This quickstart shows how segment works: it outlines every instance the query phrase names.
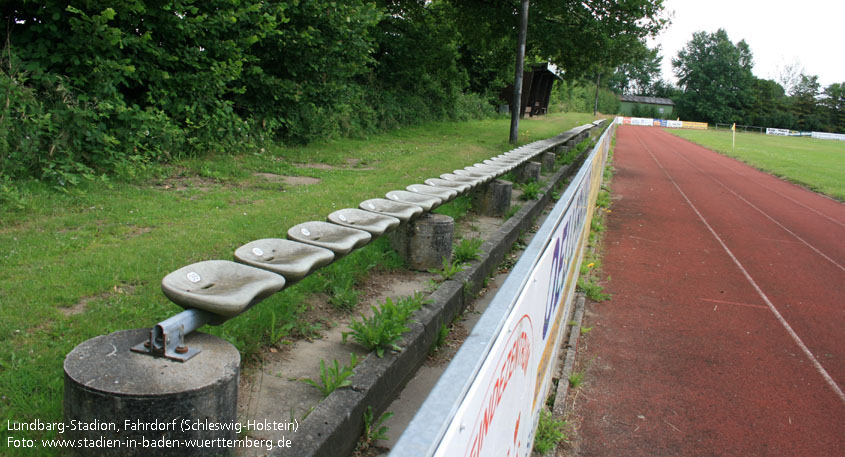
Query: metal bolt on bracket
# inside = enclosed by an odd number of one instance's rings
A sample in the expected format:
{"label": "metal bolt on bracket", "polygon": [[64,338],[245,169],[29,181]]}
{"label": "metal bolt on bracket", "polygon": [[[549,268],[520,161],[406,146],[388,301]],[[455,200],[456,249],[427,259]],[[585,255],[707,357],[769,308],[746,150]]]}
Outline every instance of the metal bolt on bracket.
{"label": "metal bolt on bracket", "polygon": [[216,316],[208,312],[196,309],[189,309],[157,324],[151,329],[149,339],[131,348],[131,351],[152,356],[165,358],[181,362],[185,362],[200,353],[199,349],[188,347],[185,343],[185,336],[191,332],[211,322]]}

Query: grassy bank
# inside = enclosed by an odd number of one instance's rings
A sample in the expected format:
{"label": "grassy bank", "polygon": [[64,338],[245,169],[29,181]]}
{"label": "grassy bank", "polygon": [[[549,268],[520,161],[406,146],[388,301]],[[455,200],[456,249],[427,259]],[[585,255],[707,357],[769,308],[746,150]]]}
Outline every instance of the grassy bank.
{"label": "grassy bank", "polygon": [[[283,237],[289,227],[308,220],[323,220],[328,213],[452,170],[511,149],[507,143],[508,119],[459,123],[436,123],[398,130],[364,140],[346,140],[297,148],[273,148],[234,156],[220,155],[202,160],[186,160],[173,165],[126,170],[121,180],[86,182],[64,194],[35,181],[22,186],[19,210],[4,210],[0,216],[0,335],[0,427],[4,454],[24,451],[5,448],[7,435],[32,438],[52,438],[49,433],[7,432],[7,422],[56,421],[61,420],[62,364],[65,354],[82,341],[117,330],[147,327],[181,310],[160,293],[159,282],[167,273],[190,263],[210,259],[231,259],[234,248],[257,238]],[[242,316],[210,330],[234,343],[247,359],[264,345],[280,338],[306,335],[315,329],[313,323],[302,320],[304,297],[343,281],[354,281],[371,268],[396,268],[396,257],[383,242],[376,242],[290,289],[269,298]],[[521,143],[549,137],[593,119],[587,114],[556,114],[521,122]],[[43,455],[46,449],[36,449],[33,454]]]}
{"label": "grassy bank", "polygon": [[736,132],[736,146],[732,147],[731,131],[665,129],[670,133],[742,161],[761,170],[845,202],[845,142],[801,137],[788,137]]}

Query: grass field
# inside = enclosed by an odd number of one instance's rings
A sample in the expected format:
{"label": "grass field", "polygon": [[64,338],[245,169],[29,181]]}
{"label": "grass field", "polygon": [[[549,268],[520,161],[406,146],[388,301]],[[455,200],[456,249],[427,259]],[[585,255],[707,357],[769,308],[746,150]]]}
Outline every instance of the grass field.
{"label": "grass field", "polygon": [[[359,202],[507,151],[508,118],[460,123],[437,123],[402,129],[366,139],[346,140],[297,148],[271,148],[235,156],[223,155],[125,171],[121,179],[87,182],[63,193],[36,182],[21,184],[20,210],[0,210],[0,432],[0,454],[43,455],[44,448],[29,453],[5,447],[8,434],[34,439],[54,437],[47,433],[7,432],[7,422],[61,421],[63,358],[74,346],[95,336],[119,330],[148,327],[180,310],[160,293],[160,281],[167,273],[193,262],[211,259],[231,259],[235,248],[253,239],[283,237],[289,227],[310,220],[322,220],[335,209],[356,207]],[[274,295],[240,317],[210,331],[235,343],[247,360],[266,344],[315,331],[314,323],[302,321],[307,294],[319,292],[331,293],[330,284],[353,283],[371,268],[396,268],[396,257],[383,242],[375,242],[282,293]],[[520,122],[521,144],[546,138],[594,119],[587,114],[555,114]],[[315,178],[310,185],[292,185],[279,180],[282,176]]]}
{"label": "grass field", "polygon": [[845,202],[845,142],[839,141],[815,139],[807,137],[788,137],[739,132],[736,133],[736,147],[732,148],[731,131],[665,129],[670,133],[742,161],[761,170]]}

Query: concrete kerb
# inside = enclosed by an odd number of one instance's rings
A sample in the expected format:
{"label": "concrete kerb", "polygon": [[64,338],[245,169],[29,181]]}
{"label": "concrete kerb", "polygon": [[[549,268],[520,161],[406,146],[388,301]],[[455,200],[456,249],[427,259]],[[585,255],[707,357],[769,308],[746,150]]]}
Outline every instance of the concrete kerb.
{"label": "concrete kerb", "polygon": [[[432,301],[416,313],[409,332],[404,335],[402,343],[403,352],[386,354],[382,359],[371,354],[356,367],[351,387],[337,389],[319,404],[300,424],[301,431],[293,435],[290,448],[279,448],[271,452],[272,456],[304,456],[334,457],[352,452],[364,427],[363,415],[370,406],[375,420],[380,416],[425,360],[442,324],[451,322],[464,309],[470,298],[478,294],[485,279],[493,273],[522,232],[527,231],[552,198],[552,190],[576,170],[588,151],[584,151],[574,163],[563,167],[552,175],[538,200],[529,201],[513,216],[504,223],[496,233],[482,244],[480,259],[469,264],[468,268],[450,280],[444,282],[428,298]],[[548,145],[548,149],[558,146],[560,141]]]}
{"label": "concrete kerb", "polygon": [[577,352],[577,344],[581,329],[584,313],[586,296],[581,292],[577,292],[576,301],[572,322],[569,329],[569,334],[564,344],[563,348],[565,352],[564,359],[558,378],[559,379],[556,391],[554,404],[552,409],[555,416],[560,417],[564,417],[566,412],[568,389],[569,391],[569,380],[574,368],[575,359]]}

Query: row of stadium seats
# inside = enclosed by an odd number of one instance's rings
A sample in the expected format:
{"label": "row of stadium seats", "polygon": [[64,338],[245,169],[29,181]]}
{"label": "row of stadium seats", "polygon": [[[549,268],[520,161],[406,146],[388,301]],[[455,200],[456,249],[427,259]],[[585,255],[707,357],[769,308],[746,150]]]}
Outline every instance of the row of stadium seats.
{"label": "row of stadium seats", "polygon": [[599,126],[602,121],[597,121],[570,130],[556,137],[531,143],[479,163],[408,186],[403,190],[390,191],[382,198],[369,199],[360,203],[357,208],[340,209],[328,215],[326,221],[309,221],[291,227],[287,232],[287,239],[269,238],[252,241],[236,249],[234,253],[234,261],[211,260],[195,263],[174,271],[162,279],[162,290],[170,300],[186,309],[197,309],[213,314],[213,324],[218,324],[242,313],[265,298],[303,279],[316,270],[333,262],[403,224],[407,224],[429,211],[477,188],[525,164],[541,154],[568,141],[585,137],[591,129]]}

